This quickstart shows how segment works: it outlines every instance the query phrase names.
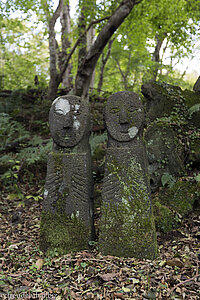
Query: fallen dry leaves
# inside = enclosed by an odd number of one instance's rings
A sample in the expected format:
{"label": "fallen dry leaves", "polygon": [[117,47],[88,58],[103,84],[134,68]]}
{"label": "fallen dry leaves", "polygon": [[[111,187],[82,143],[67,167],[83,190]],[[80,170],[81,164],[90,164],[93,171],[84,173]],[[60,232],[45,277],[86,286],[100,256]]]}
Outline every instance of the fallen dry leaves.
{"label": "fallen dry leaves", "polygon": [[0,294],[2,299],[8,299],[8,294],[13,295],[23,295],[23,299],[31,299],[30,297],[37,299],[54,299],[58,300],[67,299],[83,300],[86,299],[98,299],[109,300],[116,299],[200,299],[200,266],[199,262],[200,258],[200,236],[199,232],[200,224],[200,216],[193,214],[185,221],[181,229],[164,235],[158,234],[159,255],[157,259],[153,261],[146,260],[142,261],[132,258],[119,258],[111,256],[102,256],[97,250],[80,252],[66,255],[61,257],[56,256],[56,253],[50,257],[45,257],[38,247],[39,237],[39,224],[41,208],[41,204],[31,199],[20,212],[20,219],[16,223],[12,221],[12,216],[19,208],[19,203],[10,200],[4,197],[0,209],[1,242],[0,259],[1,266],[0,277]]}

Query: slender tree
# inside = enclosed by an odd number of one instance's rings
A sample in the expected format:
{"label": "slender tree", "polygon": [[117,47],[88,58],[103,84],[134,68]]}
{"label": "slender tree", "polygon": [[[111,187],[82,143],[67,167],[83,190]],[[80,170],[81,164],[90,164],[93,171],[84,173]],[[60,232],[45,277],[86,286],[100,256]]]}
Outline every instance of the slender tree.
{"label": "slender tree", "polygon": [[141,2],[142,0],[137,1],[135,0],[128,0],[120,2],[121,3],[108,20],[108,21],[101,30],[93,44],[90,48],[81,64],[79,66],[76,77],[75,84],[75,94],[86,98],[88,91],[89,87],[93,71],[94,71],[97,62],[104,48],[114,33],[119,27],[124,20],[130,13],[135,5]]}
{"label": "slender tree", "polygon": [[99,78],[97,91],[100,92],[102,88],[104,75],[104,72],[106,64],[107,63],[109,58],[111,54],[111,49],[114,39],[113,39],[109,41],[108,45],[108,49],[106,54],[105,55],[104,50],[101,56],[101,62],[100,73]]}
{"label": "slender tree", "polygon": [[[70,12],[69,3],[65,1],[62,2],[62,7],[60,15],[61,31],[61,39],[62,45],[61,49],[59,53],[59,67],[60,71],[62,70],[62,66],[67,57],[67,52],[69,48],[70,50],[71,44],[70,36],[71,30],[71,23]],[[65,71],[63,75],[62,82],[62,86],[67,88],[70,89],[72,88],[72,76],[71,72],[72,68],[72,64],[69,62],[68,66]]]}

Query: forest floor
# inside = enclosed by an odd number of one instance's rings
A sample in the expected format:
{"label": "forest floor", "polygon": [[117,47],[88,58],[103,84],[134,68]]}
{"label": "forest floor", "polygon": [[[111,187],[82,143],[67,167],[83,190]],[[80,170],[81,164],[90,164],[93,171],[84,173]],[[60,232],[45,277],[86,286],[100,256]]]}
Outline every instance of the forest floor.
{"label": "forest floor", "polygon": [[58,300],[65,299],[101,299],[108,300],[116,299],[200,299],[200,215],[191,214],[184,222],[181,228],[167,234],[158,234],[158,257],[153,261],[146,260],[142,261],[132,258],[119,258],[111,256],[103,256],[96,250],[87,250],[59,257],[55,253],[50,257],[46,257],[39,249],[39,235],[41,204],[40,197],[31,197],[25,201],[16,200],[4,193],[0,202],[0,238],[1,242],[0,269],[0,299],[54,299]]}

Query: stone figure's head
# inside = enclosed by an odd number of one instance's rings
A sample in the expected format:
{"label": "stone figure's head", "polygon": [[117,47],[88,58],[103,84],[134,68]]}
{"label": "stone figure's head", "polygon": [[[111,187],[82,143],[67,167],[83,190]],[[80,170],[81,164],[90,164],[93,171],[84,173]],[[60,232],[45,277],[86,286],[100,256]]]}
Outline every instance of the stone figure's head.
{"label": "stone figure's head", "polygon": [[133,92],[117,92],[109,97],[107,103],[105,110],[105,120],[108,132],[113,139],[120,142],[125,142],[130,141],[137,136],[138,132],[142,125],[144,120],[144,113],[143,106],[140,99],[139,95]]}
{"label": "stone figure's head", "polygon": [[65,147],[73,147],[78,144],[83,137],[85,133],[88,128],[89,118],[89,109],[87,103],[83,102],[80,97],[69,95],[65,96],[62,96],[55,99],[52,104],[49,115],[49,124],[52,137],[54,141],[58,146]]}

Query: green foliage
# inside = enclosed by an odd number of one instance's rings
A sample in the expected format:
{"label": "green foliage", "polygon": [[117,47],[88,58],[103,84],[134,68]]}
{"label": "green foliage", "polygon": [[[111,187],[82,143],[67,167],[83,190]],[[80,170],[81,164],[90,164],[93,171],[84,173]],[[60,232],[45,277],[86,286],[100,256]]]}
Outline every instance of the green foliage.
{"label": "green foliage", "polygon": [[28,138],[30,138],[30,135],[28,131],[24,129],[24,128],[19,122],[12,120],[12,119],[8,114],[4,113],[0,113],[0,151],[2,151],[5,147],[7,145],[19,142],[22,142]]}
{"label": "green foliage", "polygon": [[107,132],[102,133],[104,134],[98,135],[92,133],[90,137],[89,143],[90,143],[92,157],[94,155],[95,151],[97,151],[98,148],[100,144],[107,142]]}
{"label": "green foliage", "polygon": [[[196,201],[198,202],[199,197],[200,193],[200,188],[199,184],[197,180],[195,181],[192,177],[190,181],[178,181],[171,186],[164,189],[158,194],[154,195],[153,200],[153,206],[157,230],[164,232],[168,232],[180,226],[182,221],[183,217],[187,215],[191,212]],[[198,180],[198,175],[194,179],[197,177]]]}
{"label": "green foliage", "polygon": [[176,180],[172,175],[168,173],[164,173],[161,178],[161,180],[163,187],[166,185],[168,185],[170,188],[173,187],[174,183],[175,185]]}
{"label": "green foliage", "polygon": [[[173,64],[167,63],[163,60],[164,56],[160,58],[159,62],[152,62],[152,53],[154,52],[157,38],[164,41],[166,49],[170,50],[171,61],[178,60],[191,52],[197,31],[195,27],[199,18],[199,6],[195,1],[177,0],[164,0],[160,1],[156,0],[151,1],[147,0],[143,0],[140,4],[136,5],[115,34],[116,38],[112,46],[112,53],[105,70],[104,90],[114,91],[124,89],[138,91],[141,84],[152,76],[152,72],[157,66],[160,71],[159,78],[170,81],[183,84],[180,73],[174,72]],[[39,74],[39,83],[44,86],[48,77],[48,59],[47,40],[48,22],[55,11],[55,6],[53,2],[29,0],[29,1],[18,0],[12,1],[8,1],[0,2],[0,7],[2,11],[1,22],[1,30],[0,37],[3,46],[0,51],[1,61],[3,65],[0,75],[1,87],[8,89],[31,86],[34,84],[34,76]],[[113,13],[122,1],[106,1],[82,0],[78,2],[77,13],[84,10],[86,26],[92,21],[114,14]],[[72,16],[72,31],[70,34],[70,40],[76,41],[78,37],[77,23],[76,16]],[[78,61],[78,56],[76,51],[72,59],[72,74],[74,78],[76,77]],[[97,35],[107,20],[95,25]],[[14,18],[11,12],[22,12],[19,18]],[[98,74],[100,70],[100,65],[98,64],[96,70]],[[94,83],[97,85],[98,77],[97,75]],[[30,19],[34,20],[34,24],[29,22]],[[60,37],[57,45],[61,44]],[[70,0],[65,2],[71,4]]]}
{"label": "green foliage", "polygon": [[[144,0],[139,5],[135,6],[130,14],[122,24],[116,34],[116,38],[112,46],[112,53],[105,70],[105,75],[103,88],[113,92],[117,90],[124,89],[133,90],[137,92],[142,83],[152,79],[154,69],[158,68],[159,79],[174,84],[178,84],[184,87],[192,87],[191,84],[186,86],[182,78],[181,73],[174,69],[174,64],[182,58],[189,55],[192,51],[195,39],[193,37],[197,34],[196,27],[198,19],[199,6],[194,9],[188,9],[188,1],[171,0],[153,1]],[[153,54],[157,43],[157,38],[163,42],[162,50],[159,54],[159,62],[152,61]],[[165,60],[167,51],[171,59]]]}
{"label": "green foliage", "polygon": [[195,175],[195,180],[198,182],[200,182],[200,175],[199,173],[196,177]]}
{"label": "green foliage", "polygon": [[194,113],[200,111],[200,103],[196,104],[189,108],[189,112],[190,116]]}
{"label": "green foliage", "polygon": [[1,6],[0,6],[5,13],[10,13],[16,10],[20,10],[24,12],[25,13],[30,13],[30,10],[36,10],[37,7],[38,9],[38,3],[40,2],[33,0],[24,1],[22,0],[17,0],[11,1],[13,0],[8,0],[6,1],[1,1]]}
{"label": "green foliage", "polygon": [[[2,113],[0,115],[0,143],[1,145],[0,150],[3,154],[0,158],[1,182],[0,181],[1,186],[8,190],[11,194],[10,195],[11,198],[17,198],[22,200],[24,198],[23,193],[20,186],[20,182],[24,182],[28,181],[30,185],[34,178],[36,170],[43,166],[46,171],[47,155],[50,151],[52,147],[52,140],[44,140],[40,137],[35,135],[33,136],[29,131],[25,130],[23,125],[16,121],[14,121],[8,114]],[[14,146],[15,151],[12,150]]]}
{"label": "green foliage", "polygon": [[27,147],[21,150],[17,156],[18,159],[25,161],[25,162],[27,165],[31,165],[39,162],[45,164],[47,161],[47,153],[49,153],[51,151],[52,147],[52,142],[51,140],[47,140],[45,141],[41,138],[39,136],[35,136],[27,143]]}
{"label": "green foliage", "polygon": [[[34,136],[31,138],[30,132],[24,129],[23,125],[18,122],[13,120],[9,115],[4,113],[0,113],[0,143],[1,141],[0,151],[4,150],[7,145],[9,151],[9,146],[16,144],[19,149],[21,147],[16,155],[16,159],[25,162],[29,165],[38,162],[46,161],[46,157],[52,146],[52,142],[49,140],[44,140],[38,136]],[[0,163],[5,163],[10,156],[9,155],[5,155],[0,158]]]}
{"label": "green foliage", "polygon": [[[13,191],[18,191],[18,188],[17,184],[19,177],[20,163],[21,162],[15,159],[9,159],[9,160],[5,162],[9,163],[9,167],[7,171],[2,175],[1,179],[5,185],[7,185],[11,184]],[[3,156],[0,162],[1,163],[4,161],[2,160],[6,158],[4,157]]]}
{"label": "green foliage", "polygon": [[45,33],[37,31],[37,24],[33,24],[30,29],[30,24],[17,18],[6,18],[6,16],[1,24],[1,34],[2,46],[0,50],[1,70],[0,69],[1,84],[1,88],[6,89],[13,89],[26,88],[29,86],[34,86],[34,78],[36,74],[39,78],[39,84],[42,86],[46,85],[46,80],[48,69],[48,57],[47,42],[45,39]]}

